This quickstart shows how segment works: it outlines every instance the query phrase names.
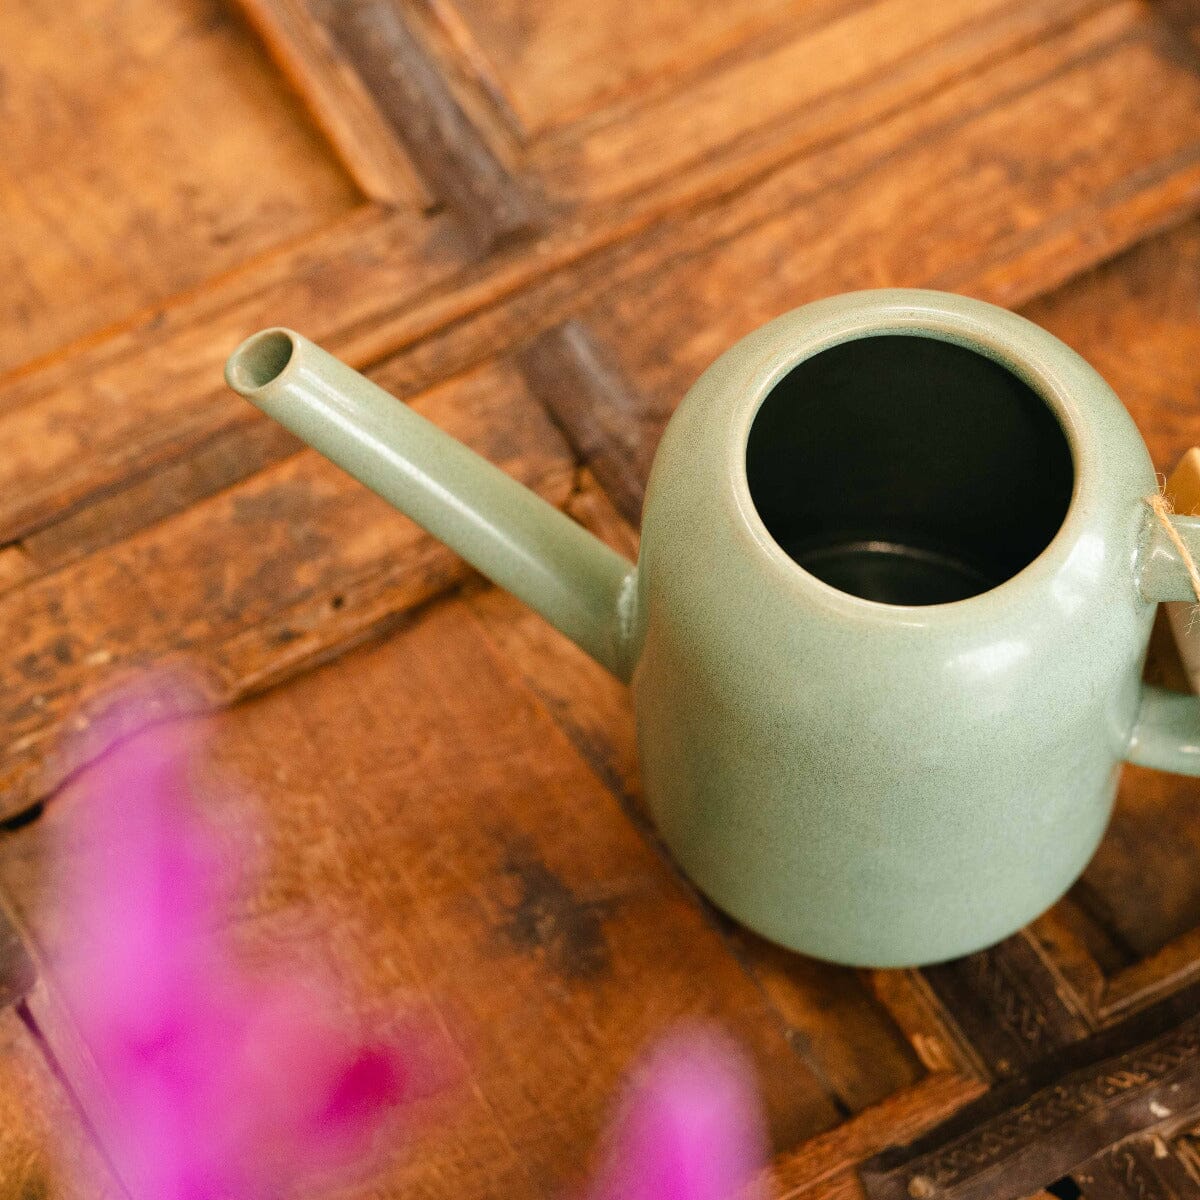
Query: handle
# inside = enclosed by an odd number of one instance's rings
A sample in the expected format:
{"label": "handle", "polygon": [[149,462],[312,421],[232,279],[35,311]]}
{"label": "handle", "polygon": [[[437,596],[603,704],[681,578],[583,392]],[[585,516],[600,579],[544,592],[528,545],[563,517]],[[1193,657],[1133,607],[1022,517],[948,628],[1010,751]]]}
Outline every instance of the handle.
{"label": "handle", "polygon": [[[1174,692],[1152,685],[1144,685],[1140,705],[1125,756],[1133,764],[1191,776],[1200,776],[1200,700],[1197,696]],[[1200,517],[1151,513],[1148,509],[1149,522],[1139,557],[1138,587],[1143,597],[1152,602],[1184,601],[1197,604],[1197,596],[1185,554],[1200,562]],[[1163,523],[1164,518],[1173,529],[1182,548]]]}
{"label": "handle", "polygon": [[533,492],[346,365],[297,333],[277,328],[255,334],[234,351],[225,367],[228,385],[456,551],[491,580],[524,601],[620,679],[629,681],[634,656],[631,632],[635,566]]}

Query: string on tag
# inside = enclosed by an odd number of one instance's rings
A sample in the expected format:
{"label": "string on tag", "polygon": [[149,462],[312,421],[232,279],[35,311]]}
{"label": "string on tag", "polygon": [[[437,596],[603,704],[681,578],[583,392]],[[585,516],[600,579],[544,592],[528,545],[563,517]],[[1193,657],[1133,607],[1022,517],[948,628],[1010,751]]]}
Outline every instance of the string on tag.
{"label": "string on tag", "polygon": [[1178,553],[1187,571],[1198,604],[1200,604],[1200,569],[1171,518],[1173,514],[1173,507],[1170,501],[1159,492],[1145,498],[1147,504],[1155,515]]}

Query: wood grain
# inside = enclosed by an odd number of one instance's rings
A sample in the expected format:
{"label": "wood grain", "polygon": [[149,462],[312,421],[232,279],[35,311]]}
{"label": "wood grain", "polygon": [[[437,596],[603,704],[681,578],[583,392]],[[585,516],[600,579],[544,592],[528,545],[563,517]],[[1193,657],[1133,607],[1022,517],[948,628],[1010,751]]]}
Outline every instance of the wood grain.
{"label": "wood grain", "polygon": [[909,1042],[916,1058],[930,1073],[952,1073],[979,1080],[987,1079],[989,1073],[985,1065],[951,1016],[947,1013],[922,973],[915,969],[891,971],[873,971],[864,973],[867,986]]}
{"label": "wood grain", "polygon": [[[693,215],[689,250],[669,266],[638,275],[627,262],[606,272],[583,318],[645,400],[635,434],[626,429],[611,453],[625,460],[629,486],[644,482],[662,425],[687,386],[722,349],[768,319],[817,296],[865,286],[926,285],[965,291],[1002,303],[1020,302],[1078,268],[1077,254],[1093,252],[1125,218],[1118,214],[1130,202],[1125,168],[1140,160],[1131,175],[1188,172],[1193,190],[1199,182],[1200,95],[1195,77],[1161,54],[1139,11],[1120,6],[942,94],[922,120],[941,114],[948,124],[916,130],[917,109],[896,120],[910,129],[907,139],[887,123],[831,149],[823,162],[809,158],[740,194],[736,205]],[[1152,132],[1129,89],[1131,79],[1144,78],[1166,120]],[[1043,135],[1047,124],[1062,130],[1051,148]],[[674,299],[687,296],[686,320]],[[1056,247],[1052,269],[1045,256],[1050,243]],[[779,211],[790,187],[792,203]]]}
{"label": "wood grain", "polygon": [[1103,1024],[1105,995],[1109,985],[1104,968],[1094,952],[1098,948],[1107,951],[1105,930],[1098,929],[1091,914],[1081,909],[1074,894],[1069,894],[1029,926],[1028,935],[1040,950],[1042,958],[1053,964],[1056,988],[1070,1008],[1081,1015],[1091,1025]]}
{"label": "wood grain", "polygon": [[[8,817],[42,797],[80,763],[74,752],[56,753],[57,733],[82,700],[104,690],[114,675],[168,659],[186,661],[202,680],[189,705],[226,704],[377,630],[466,574],[461,561],[315,453],[306,450],[76,561],[59,547],[61,562],[0,597],[10,651],[0,681],[4,742],[0,757],[0,811]],[[558,504],[564,502],[573,482],[574,461],[560,436],[526,395],[514,369],[494,366],[449,383],[418,401],[416,408]],[[139,511],[156,503],[137,491],[126,497]],[[114,525],[137,525],[137,517],[109,512]]]}
{"label": "wood grain", "polygon": [[0,252],[0,370],[28,361],[85,334],[103,329],[245,260],[314,230],[356,204],[353,185],[311,128],[248,30],[219,0],[96,0],[85,8],[35,1],[5,6],[0,18],[0,44],[21,50],[5,55],[5,151],[0,170],[0,204],[6,232]]}
{"label": "wood grain", "polygon": [[945,0],[937,5],[917,6],[906,0],[874,3],[842,5],[823,13],[818,5],[801,21],[789,20],[766,46],[753,42],[737,53],[728,53],[704,71],[669,80],[649,94],[613,102],[581,124],[540,137],[530,145],[521,162],[551,197],[566,205],[595,205],[661,188],[676,189],[688,178],[694,187],[717,173],[753,176],[919,104],[944,87],[1001,61],[1033,42],[1046,39],[1103,6],[1093,0],[997,3],[992,0]]}
{"label": "wood grain", "polygon": [[854,6],[852,0],[819,0],[815,4],[788,0],[735,0],[722,4],[693,4],[683,0],[636,6],[605,0],[590,6],[585,16],[567,0],[530,7],[517,0],[433,0],[432,7],[464,47],[469,62],[481,73],[488,89],[503,99],[529,136],[579,118],[586,112],[636,90],[660,89],[677,75],[696,73],[714,60],[764,35],[788,36],[798,29],[825,21]]}
{"label": "wood grain", "polygon": [[[646,1041],[682,1017],[716,1018],[748,1046],[763,1076],[778,1151],[771,1184],[780,1196],[862,1200],[861,1159],[926,1132],[935,1156],[958,1136],[1001,1145],[1013,1186],[1042,1189],[1068,1168],[1098,1197],[1188,1194],[1190,1102],[1150,1122],[1146,1104],[1170,1105],[1137,1058],[1124,1063],[1135,1082],[1077,1126],[1031,1136],[1037,1170],[1005,1150],[1003,1121],[1079,1069],[1094,1084],[1107,1058],[1092,1029],[1128,1018],[1129,1055],[1188,1026],[1199,946],[1192,788],[1162,776],[1127,772],[1112,832],[1080,887],[1029,931],[991,951],[926,972],[857,973],[803,960],[764,943],[714,913],[673,868],[642,810],[629,696],[578,650],[220,387],[220,362],[256,326],[293,323],[374,376],[627,553],[659,431],[690,381],[736,337],[791,306],[839,289],[897,283],[951,287],[1017,305],[1096,360],[1129,402],[1161,466],[1197,440],[1200,116],[1195,4],[1125,0],[859,0],[622,4],[237,0],[258,36],[217,0],[99,0],[84,18],[39,4],[0,19],[0,36],[22,50],[2,103],[16,133],[0,210],[16,212],[0,363],[23,364],[0,378],[0,612],[11,650],[0,678],[1,814],[21,816],[0,838],[0,887],[51,963],[60,934],[43,880],[47,847],[87,794],[90,722],[117,676],[185,657],[196,670],[192,691],[158,703],[156,719],[217,706],[202,793],[218,825],[260,828],[267,861],[231,923],[244,954],[329,955],[354,1007],[416,1011],[459,1083],[418,1120],[411,1146],[354,1195],[563,1196],[576,1192],[619,1079]],[[0,1012],[0,1194],[32,1162],[26,1193],[45,1195],[44,1130],[77,1127],[37,1071],[87,1072],[53,994],[52,970],[7,972],[44,1044]]]}
{"label": "wood grain", "polygon": [[1084,1015],[1075,1010],[1052,968],[1026,933],[1018,933],[997,945],[957,960],[925,968],[921,973],[987,1069],[996,1078],[1014,1075],[1087,1035],[1090,1030]]}
{"label": "wood grain", "polygon": [[1193,1156],[1190,1170],[1179,1156],[1168,1152],[1166,1141],[1161,1136],[1149,1136],[1124,1142],[1103,1152],[1071,1172],[1071,1177],[1081,1188],[1089,1200],[1124,1200],[1128,1197],[1146,1198],[1150,1200],[1186,1200],[1195,1193],[1197,1187]]}
{"label": "wood grain", "polygon": [[[363,216],[165,315],[162,331],[145,322],[103,345],[0,388],[0,473],[0,537],[14,538],[141,470],[178,456],[245,415],[245,407],[220,390],[219,365],[228,349],[259,324],[291,322],[361,365],[394,353],[396,388],[408,396],[582,312],[597,337],[629,355],[616,366],[647,394],[648,411],[624,436],[629,488],[639,488],[660,426],[688,382],[730,341],[779,310],[839,288],[889,282],[953,285],[1010,303],[1043,289],[1172,218],[1200,192],[1200,166],[1194,165],[1200,83],[1161,45],[1161,32],[1141,6],[1122,4],[849,139],[838,141],[719,200],[661,217],[652,207],[612,213],[598,225],[564,228],[528,246],[512,246],[467,271],[451,274],[464,253],[450,220]],[[1046,145],[1045,122],[1060,122],[1069,134]],[[688,296],[686,320],[677,320],[672,300]]]}
{"label": "wood grain", "polygon": [[341,53],[327,26],[315,18],[306,0],[237,0],[239,6],[264,42],[267,49],[306,104],[315,121],[364,195],[382,204],[428,207],[432,200],[361,78]]}
{"label": "wood grain", "polygon": [[292,324],[336,350],[338,326],[358,319],[385,294],[396,300],[417,294],[450,275],[461,261],[461,249],[445,220],[423,218],[401,211],[360,210],[320,234],[313,244],[300,244],[199,293],[182,296],[159,313],[149,314],[114,336],[0,383],[0,543],[8,542],[68,516],[87,503],[135,483],[164,464],[176,462],[205,442],[253,419],[253,412],[223,385],[222,363],[242,338],[269,324]]}
{"label": "wood grain", "polygon": [[1087,358],[1104,375],[1135,419],[1159,471],[1170,471],[1186,449],[1200,442],[1200,291],[1200,222],[1192,218],[1162,237],[1151,239],[1029,306],[1024,313],[1053,332]]}
{"label": "wood grain", "polygon": [[1119,1024],[1042,1057],[1022,1075],[988,1093],[907,1146],[887,1150],[865,1164],[860,1173],[870,1200],[911,1200],[938,1195],[953,1200],[1014,1200],[1052,1182],[1132,1136],[1146,1137],[1193,1124],[1200,1119],[1200,1020],[1195,989],[1187,989]]}
{"label": "wood grain", "polygon": [[[891,1143],[912,1141],[934,1123],[945,1120],[981,1094],[984,1085],[955,1074],[937,1073],[850,1119],[828,1133],[817,1136],[798,1149],[778,1157],[770,1172],[771,1191],[780,1200],[796,1200],[845,1194],[861,1195],[852,1171],[859,1162]],[[828,1191],[821,1185],[831,1185]]]}
{"label": "wood grain", "polygon": [[1168,942],[1159,950],[1116,971],[1106,979],[1101,1004],[1101,1014],[1109,1018],[1121,1016],[1129,1010],[1144,1006],[1181,987],[1193,983],[1200,974],[1200,928],[1193,928]]}
{"label": "wood grain", "polygon": [[[846,289],[886,285],[922,285],[964,290],[1007,305],[1025,301],[1171,219],[1200,198],[1200,80],[1163,46],[1161,32],[1141,5],[1117,4],[997,65],[943,89],[924,103],[808,155],[727,195],[667,216],[541,276],[468,318],[428,335],[401,355],[409,387],[576,317],[584,322],[620,373],[643,396],[640,412],[611,445],[610,463],[623,463],[622,495],[642,487],[661,428],[688,385],[728,345],[763,322],[809,299]],[[1048,125],[1063,130],[1051,143],[1044,136]],[[374,337],[383,338],[387,321],[376,324]]]}
{"label": "wood grain", "polygon": [[[432,605],[395,636],[203,723],[210,740],[198,778],[208,816],[220,829],[256,829],[264,870],[238,902],[234,926],[243,954],[311,953],[335,963],[347,1003],[365,1011],[410,1012],[449,1071],[450,1089],[414,1132],[411,1144],[362,1194],[376,1196],[530,1197],[568,1194],[581,1180],[621,1077],[648,1041],[683,1018],[719,1020],[749,1050],[760,1072],[777,1146],[791,1146],[837,1120],[837,1107],[785,1037],[753,979],[744,972],[674,872],[641,837],[613,798],[459,601]],[[67,785],[42,819],[0,840],[0,884],[37,940],[50,971],[63,933],[45,889],[47,851],[75,806],[87,802],[87,773]]]}
{"label": "wood grain", "polygon": [[35,969],[24,942],[2,903],[0,903],[0,1011],[15,1004],[25,996],[33,985],[36,975]]}
{"label": "wood grain", "polygon": [[621,374],[608,352],[580,321],[572,319],[541,334],[519,352],[516,359],[533,393],[556,419],[580,461],[585,461],[624,519],[635,526],[640,518],[642,491],[641,482],[631,477],[626,465],[636,451],[636,436],[641,398]]}
{"label": "wood grain", "polygon": [[330,8],[333,31],[429,183],[431,190],[461,217],[468,235],[485,246],[531,231],[539,222],[538,204],[505,167],[465,115],[400,8],[389,0],[340,0]]}
{"label": "wood grain", "polygon": [[28,535],[20,542],[20,568],[14,567],[0,590],[27,582],[123,540],[219,492],[301,450],[303,445],[274,422],[254,421],[247,426],[238,426],[199,445],[194,452],[149,474],[131,478],[126,485]]}

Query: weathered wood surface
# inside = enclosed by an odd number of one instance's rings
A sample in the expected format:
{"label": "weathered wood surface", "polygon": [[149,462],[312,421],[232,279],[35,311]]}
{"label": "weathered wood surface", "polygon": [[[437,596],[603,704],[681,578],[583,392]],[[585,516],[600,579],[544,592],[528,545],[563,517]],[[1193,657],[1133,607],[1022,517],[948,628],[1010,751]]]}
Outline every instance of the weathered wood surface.
{"label": "weathered wood surface", "polygon": [[[200,691],[186,702],[211,707],[260,689],[335,649],[358,640],[465,575],[461,561],[310,450],[286,456],[231,488],[218,470],[214,488],[206,475],[182,481],[191,505],[171,513],[176,477],[162,472],[101,508],[98,521],[80,518],[27,540],[21,548],[20,584],[0,593],[0,608],[13,652],[0,669],[0,717],[9,739],[0,764],[5,816],[39,799],[79,765],[78,750],[52,754],[46,744],[64,724],[88,721],[79,705],[106,676],[185,656],[201,670]],[[497,363],[446,383],[416,402],[418,409],[556,503],[563,503],[572,486],[574,463],[560,434],[527,395],[515,370]]]}
{"label": "weathered wood surface", "polygon": [[[887,1150],[863,1166],[862,1177],[871,1200],[915,1200],[936,1195],[955,1200],[983,1200],[1032,1192],[1101,1156],[1110,1155],[1133,1134],[1148,1141],[1200,1122],[1200,991],[1192,987],[1090,1038],[1066,1043],[1030,1063],[1023,1074],[955,1113],[944,1125],[904,1146]],[[1164,1144],[1162,1158],[1172,1157]]]}
{"label": "weathered wood surface", "polygon": [[459,214],[475,239],[485,247],[533,230],[538,223],[538,207],[493,152],[458,105],[436,65],[419,43],[401,9],[385,0],[340,0],[328,7],[331,28],[346,53],[352,57],[364,81],[428,181],[430,188]]}
{"label": "weathered wood surface", "polygon": [[0,162],[0,209],[5,227],[0,262],[0,371],[53,351],[64,343],[121,321],[252,257],[310,233],[357,203],[353,185],[300,111],[238,14],[218,0],[179,0],[175,2],[96,0],[85,6],[38,3],[5,5],[0,18],[0,45],[5,46],[4,153]]}
{"label": "weathered wood surface", "polygon": [[[592,307],[615,323],[645,326],[637,345],[674,373],[656,379],[648,402],[668,411],[697,372],[733,335],[797,303],[838,288],[893,283],[927,284],[971,290],[1006,303],[1019,302],[1180,215],[1200,196],[1200,79],[1162,43],[1162,30],[1138,3],[1119,4],[954,81],[880,123],[867,123],[765,174],[723,179],[724,196],[689,192],[608,209],[464,266],[468,251],[444,214],[421,222],[407,214],[375,215],[368,211],[166,313],[163,330],[143,329],[14,381],[0,396],[0,537],[15,538],[157,463],[193,451],[197,442],[244,418],[244,407],[213,384],[223,352],[255,327],[273,320],[295,323],[360,365],[393,355],[393,381],[403,396],[414,393]],[[707,297],[725,320],[711,330],[691,301]],[[679,314],[670,300],[686,293],[690,306]],[[45,446],[31,463],[29,445]]]}
{"label": "weathered wood surface", "polygon": [[[416,1024],[438,1039],[435,1052],[462,1080],[388,1177],[388,1195],[439,1195],[450,1170],[459,1196],[555,1195],[579,1183],[621,1073],[648,1039],[685,1016],[717,1018],[745,1043],[759,1064],[778,1145],[788,1146],[838,1120],[839,1110],[755,983],[670,866],[622,815],[620,808],[461,602],[448,601],[428,609],[386,642],[352,654],[209,722],[203,795],[213,822],[262,830],[265,871],[237,910],[249,947],[287,948],[288,930],[316,929],[347,990],[369,1005],[411,1010]],[[35,936],[50,974],[60,933],[44,889],[46,841],[87,795],[86,771],[60,793],[42,818],[0,842],[0,883]]]}
{"label": "weathered wood surface", "polygon": [[428,207],[433,203],[367,85],[345,59],[326,24],[320,21],[304,0],[244,0],[239,6],[262,38],[267,49],[311,111],[313,119],[365,196],[384,205]]}
{"label": "weathered wood surface", "polygon": [[[87,792],[90,707],[119,674],[185,659],[198,682],[183,704],[211,734],[206,791],[216,820],[257,823],[266,844],[264,871],[237,914],[246,953],[287,946],[333,959],[361,1004],[415,1008],[463,1079],[362,1196],[549,1196],[569,1194],[582,1178],[618,1078],[644,1042],[682,1016],[708,1015],[731,1027],[759,1063],[771,1115],[779,1196],[861,1198],[861,1162],[907,1163],[891,1146],[974,1136],[1099,1053],[1121,1021],[1130,1054],[1183,1027],[1200,968],[1199,796],[1193,782],[1129,769],[1109,836],[1081,883],[1053,911],[1001,947],[926,972],[854,973],[767,946],[711,910],[672,868],[642,811],[629,700],[621,686],[516,602],[480,585],[456,559],[222,389],[221,359],[261,324],[290,323],[317,337],[631,556],[648,465],[666,419],[697,373],[736,337],[787,308],[838,289],[898,283],[948,287],[1021,308],[1095,361],[1128,403],[1162,470],[1200,437],[1200,24],[1192,0],[851,0],[630,4],[455,0],[136,0],[75,13],[34,4],[0,17],[1,41],[18,49],[3,97],[8,155],[0,180],[8,270],[0,291],[0,554],[0,613],[8,648],[0,683],[0,887],[43,966],[24,1011],[0,1013],[0,1195],[109,1195],[103,1171],[49,1066],[82,1071],[71,1029],[53,1003],[54,909],[43,879],[47,845]],[[1021,1128],[1013,1153],[1036,1166],[990,1188],[996,1198],[1053,1185],[1064,1170],[1089,1198],[1196,1195],[1200,1174],[1189,1131],[1200,1115],[1142,1093],[1123,1108],[1105,1096],[1071,1155],[1058,1128]],[[28,991],[29,968],[0,946],[0,996]],[[85,1165],[53,1182],[49,1133]],[[1172,679],[1163,642],[1153,670]]]}
{"label": "weathered wood surface", "polygon": [[[997,4],[992,0],[956,0],[918,8],[905,0],[865,5],[846,0],[764,5],[662,3],[630,13],[625,6],[604,0],[580,22],[569,3],[548,4],[528,15],[517,34],[510,7],[442,0],[431,6],[445,35],[450,76],[474,86],[481,116],[493,109],[499,144],[510,147],[508,157],[561,205],[594,204],[648,193],[714,185],[721,172],[761,172],[816,146],[910,106],[949,83],[1104,6],[1094,0]],[[671,40],[638,41],[639,26],[675,24]],[[517,93],[528,87],[531,101],[551,69],[559,95],[545,93],[530,106]],[[562,59],[596,55],[568,74]],[[700,48],[727,21],[732,27]],[[701,52],[688,62],[685,48],[690,44]],[[623,75],[639,58],[642,71]]]}

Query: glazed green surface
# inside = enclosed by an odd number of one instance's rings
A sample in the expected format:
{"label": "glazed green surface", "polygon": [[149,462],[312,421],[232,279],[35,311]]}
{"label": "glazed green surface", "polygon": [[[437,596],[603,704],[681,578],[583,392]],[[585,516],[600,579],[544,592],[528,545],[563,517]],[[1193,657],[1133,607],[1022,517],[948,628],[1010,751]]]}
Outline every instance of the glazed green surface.
{"label": "glazed green surface", "polygon": [[[1008,934],[1047,908],[1078,876],[1104,833],[1122,760],[1200,774],[1200,705],[1144,689],[1139,678],[1156,601],[1193,595],[1178,552],[1144,502],[1157,485],[1148,454],[1128,415],[1102,379],[1064,344],[1018,316],[979,302],[934,292],[882,291],[837,297],[786,314],[731,348],[695,384],[668,426],[649,481],[638,569],[355,373],[292,333],[256,335],[291,339],[287,365],[254,363],[254,338],[230,360],[230,384],[456,549],[484,573],[525,600],[621,678],[632,676],[646,799],[663,836],[685,871],[723,909],[777,942],[834,961],[878,966],[926,963],[969,952]],[[883,604],[838,591],[804,570],[770,536],[751,499],[746,476],[746,442],[758,407],[777,382],[800,361],[852,338],[911,334],[953,342],[993,359],[1033,388],[1050,406],[1068,438],[1076,477],[1067,517],[1048,547],[1014,577],[970,599],[918,607]],[[1187,544],[1200,553],[1200,521],[1175,520]]]}
{"label": "glazed green surface", "polygon": [[[1157,486],[1148,454],[1125,410],[1095,371],[1049,334],[1012,314],[966,299],[921,292],[878,292],[840,297],[790,313],[750,336],[714,364],[679,407],[659,450],[645,507],[639,605],[647,631],[635,681],[644,784],[656,821],[684,868],[719,905],[773,939],[822,957],[859,964],[898,965],[949,958],[997,940],[1046,909],[1076,879],[1102,835],[1141,700],[1140,673],[1154,607],[1139,591],[1135,565],[1152,519],[1143,499]],[[953,604],[916,607],[881,605],[833,590],[802,570],[772,541],[749,499],[742,451],[759,401],[795,362],[846,339],[892,333],[920,333],[957,342],[995,359],[1031,385],[1052,406],[1070,441],[1077,478],[1068,517],[1049,547],[1025,569],[989,592]],[[1196,704],[1185,699],[1190,720],[1140,744],[1157,765],[1180,767],[1179,741],[1196,740]],[[1164,564],[1159,594],[1176,595],[1183,582]],[[664,703],[668,694],[689,696],[687,705]]]}

